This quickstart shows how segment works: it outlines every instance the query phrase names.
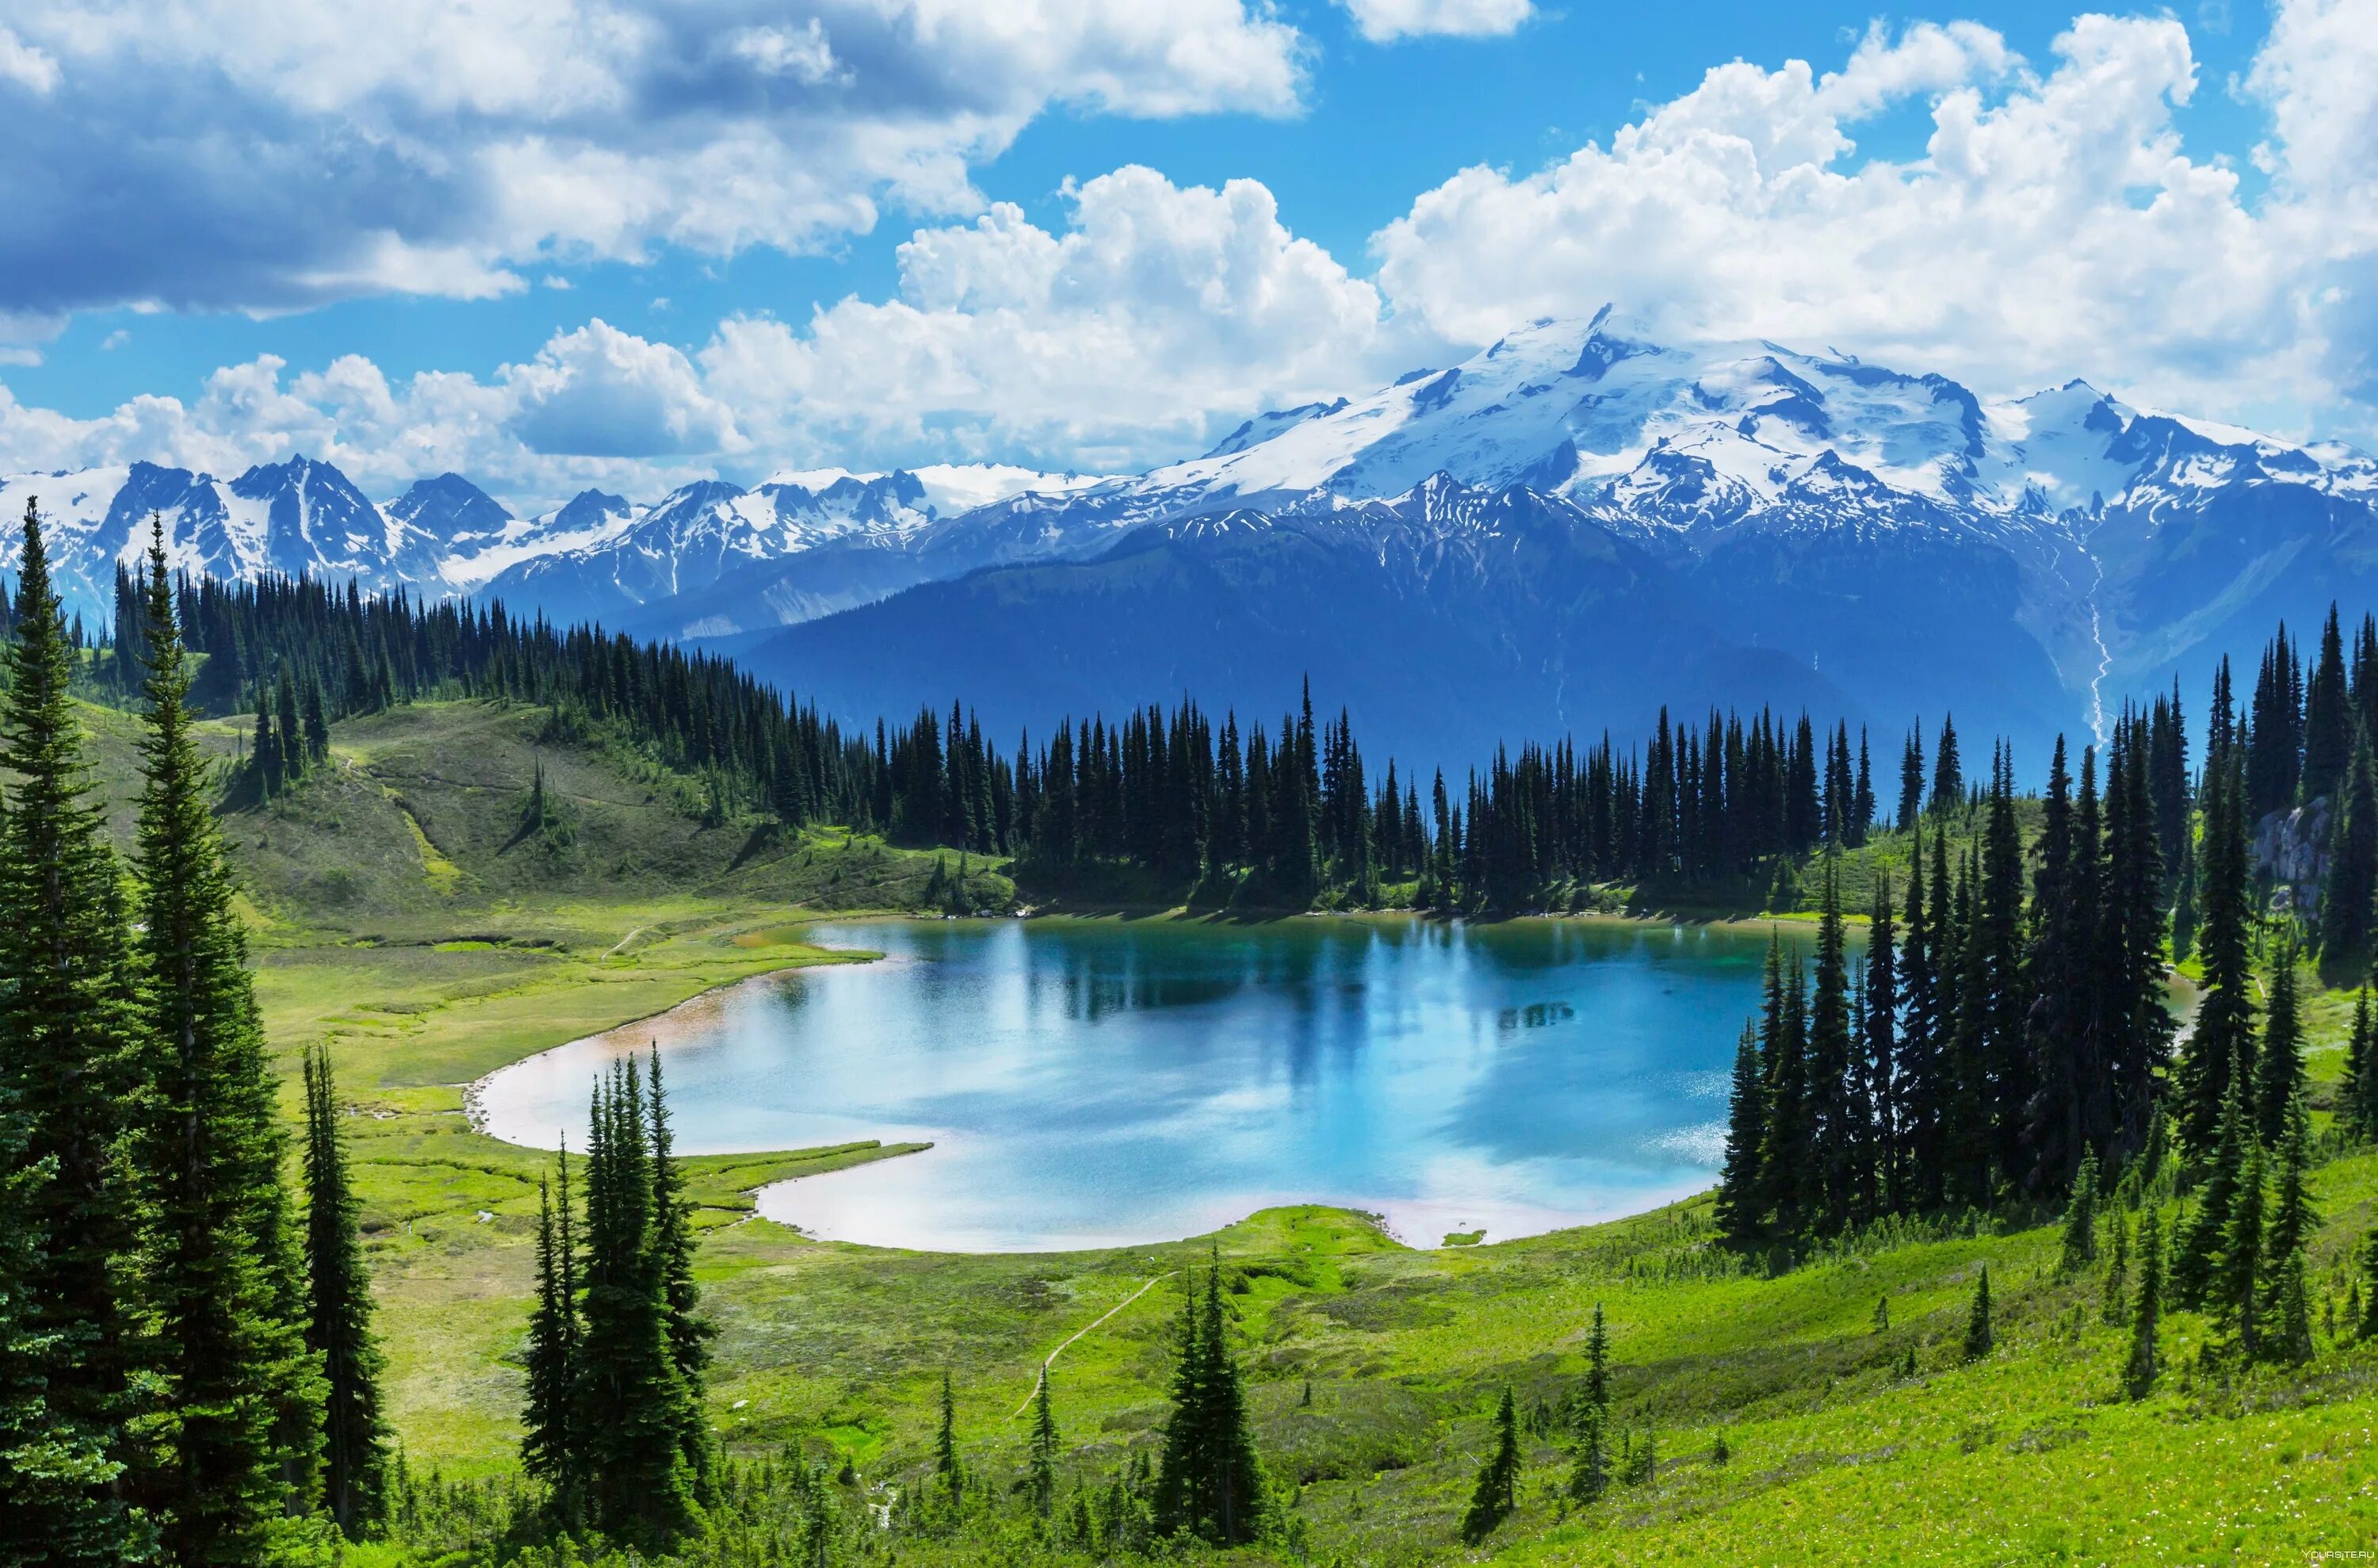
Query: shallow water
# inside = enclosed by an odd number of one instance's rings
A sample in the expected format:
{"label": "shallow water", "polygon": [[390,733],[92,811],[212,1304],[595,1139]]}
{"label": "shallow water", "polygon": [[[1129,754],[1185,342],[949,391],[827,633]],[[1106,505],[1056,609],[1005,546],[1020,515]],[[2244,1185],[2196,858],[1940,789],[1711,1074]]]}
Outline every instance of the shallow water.
{"label": "shallow water", "polygon": [[1494,1239],[1639,1211],[1707,1186],[1715,1176],[1735,1036],[1758,1000],[1764,930],[1525,921],[1487,926],[1314,919],[1242,927],[1172,921],[821,922],[808,940],[884,952],[885,960],[764,977],[711,994],[663,1017],[553,1050],[494,1075],[478,1097],[488,1131],[526,1144],[582,1146],[590,1077],[617,1052],[661,1040],[679,1147],[689,1153],[787,1148],[869,1139],[932,1140],[931,1152],[766,1188],[761,1212],[823,1237],[926,1249],[1015,1250],[1118,1245],[1194,1236],[1270,1204],[1318,1200],[1374,1211],[1416,1246],[1482,1228]]}

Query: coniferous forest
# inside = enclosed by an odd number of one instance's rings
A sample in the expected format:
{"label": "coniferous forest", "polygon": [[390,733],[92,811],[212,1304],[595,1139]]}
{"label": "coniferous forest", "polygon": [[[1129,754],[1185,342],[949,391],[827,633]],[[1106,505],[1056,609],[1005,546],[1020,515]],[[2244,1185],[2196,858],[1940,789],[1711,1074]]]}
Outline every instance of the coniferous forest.
{"label": "coniferous forest", "polygon": [[[1088,902],[1135,896],[1215,912],[1404,909],[1440,918],[1684,909],[1776,914],[1758,1007],[1735,1048],[1717,1192],[1663,1231],[1663,1281],[1774,1279],[1907,1244],[2053,1227],[2056,1280],[2122,1344],[2104,1381],[2125,1400],[2282,1366],[2378,1333],[2378,1233],[2355,1260],[2341,1328],[2313,1193],[2324,1164],[2378,1138],[2378,1014],[2367,981],[2378,920],[2378,625],[2328,620],[2309,657],[2279,629],[2242,700],[2221,665],[2194,750],[2177,690],[2054,752],[2032,790],[2010,748],[1911,725],[1885,755],[1863,730],[1767,711],[1662,718],[1648,737],[1519,745],[1451,779],[1364,755],[1351,715],[1217,716],[1190,698],[994,742],[961,703],[895,723],[847,726],[705,655],[473,606],[279,579],[240,584],[174,576],[158,536],[99,638],[65,621],[30,511],[0,694],[0,1563],[132,1563],[462,1562],[1119,1561],[1243,1550],[1267,1561],[1327,1560],[1300,1502],[1310,1456],[1265,1452],[1255,1393],[1267,1364],[1239,1303],[1317,1278],[1310,1263],[1228,1264],[1218,1248],[1168,1272],[1162,1422],[1125,1448],[1074,1426],[1053,1354],[991,1456],[962,1440],[947,1367],[931,1453],[887,1490],[797,1444],[760,1453],[725,1435],[710,1388],[724,1345],[702,1286],[703,1236],[657,1050],[620,1062],[591,1086],[590,1140],[546,1167],[534,1207],[533,1293],[518,1344],[518,1463],[498,1479],[451,1483],[410,1465],[397,1431],[342,1095],[327,1051],[306,1050],[286,1113],[220,814],[291,798],[332,765],[333,726],[435,699],[537,708],[550,742],[624,748],[700,783],[703,812],[792,834],[823,826],[1007,865],[1028,898]],[[1652,1403],[1625,1404],[1600,1301],[1572,1364],[1503,1375],[1459,1461],[1458,1538],[1484,1549],[1535,1509],[1565,1523],[1674,1472]],[[1953,1304],[1955,1345],[1889,1339],[1886,1378],[2000,1355],[2019,1298],[1983,1264]],[[84,704],[137,719],[138,819],[119,853],[94,782]],[[2322,1085],[2307,1066],[2324,987],[2351,1005],[2341,1076]],[[2258,843],[2282,833],[2312,842],[2317,876],[2275,886]],[[241,733],[232,766],[207,761],[197,727],[233,715]],[[2169,1359],[2173,1315],[2204,1325],[2183,1370]],[[1873,1307],[1877,1345],[1892,1333],[1889,1291]],[[1732,1463],[1723,1430],[1695,1465]]]}

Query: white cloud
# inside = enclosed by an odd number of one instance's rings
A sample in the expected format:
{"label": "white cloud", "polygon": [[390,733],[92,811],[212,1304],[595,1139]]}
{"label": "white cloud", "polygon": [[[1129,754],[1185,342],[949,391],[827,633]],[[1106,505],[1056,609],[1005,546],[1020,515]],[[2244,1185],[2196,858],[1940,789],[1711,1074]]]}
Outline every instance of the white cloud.
{"label": "white cloud", "polygon": [[1339,0],[1364,38],[1374,42],[1387,42],[1405,38],[1431,35],[1476,37],[1509,34],[1533,15],[1532,0]]}
{"label": "white cloud", "polygon": [[[1753,337],[1865,353],[1896,368],[1950,373],[1987,393],[2026,391],[2078,374],[2184,412],[2364,440],[2378,425],[2378,194],[2366,150],[2378,142],[2378,0],[2288,0],[2240,91],[2268,112],[2267,191],[2250,200],[2234,168],[2184,151],[2173,111],[2200,88],[2185,30],[2171,18],[2079,18],[2045,65],[2023,62],[1989,30],[1966,23],[1868,33],[1845,48],[1836,70],[1727,65],[1612,137],[1532,174],[1465,169],[1375,236],[1375,283],[1291,232],[1261,183],[1182,187],[1150,168],[1126,167],[1067,188],[1066,221],[1042,227],[1011,204],[919,229],[898,250],[898,286],[888,298],[848,297],[797,321],[739,314],[680,349],[591,320],[494,372],[425,374],[395,385],[360,357],[295,377],[270,356],[216,372],[193,402],[140,397],[97,419],[77,420],[0,395],[0,471],[147,458],[227,472],[298,449],[330,458],[377,491],[450,467],[522,503],[545,502],[589,483],[643,497],[703,473],[751,479],[773,466],[994,459],[1103,470],[1136,468],[1197,450],[1248,413],[1363,389],[1540,315],[1587,313],[1609,300],[1667,336]],[[1929,109],[1923,155],[1903,162],[1861,159],[1855,141],[1879,116],[1915,103]],[[0,343],[46,341],[63,318],[0,319]]]}
{"label": "white cloud", "polygon": [[1033,226],[1017,208],[1002,203],[970,225],[923,230],[899,248],[900,295],[882,304],[850,298],[817,313],[803,330],[764,317],[729,320],[700,356],[712,389],[739,410],[757,439],[801,458],[883,450],[979,455],[1019,452],[1093,468],[1153,462],[1202,443],[1219,416],[1327,394],[1383,369],[1381,305],[1375,290],[1281,224],[1271,192],[1254,180],[1184,189],[1148,168],[1125,167],[1073,190],[1072,223],[1060,235]]}
{"label": "white cloud", "polygon": [[[2150,399],[2217,415],[2303,411],[2328,388],[2350,386],[2334,345],[2373,341],[2349,316],[2370,311],[2371,180],[2378,4],[2371,0],[2287,0],[2250,84],[2273,111],[2275,190],[2250,205],[2233,167],[2186,153],[2173,117],[2199,85],[2188,35],[2178,20],[2082,16],[2055,42],[2052,69],[2026,68],[1993,32],[1970,23],[1866,35],[1841,70],[1820,77],[1798,61],[1771,71],[1740,63],[1712,68],[1695,90],[1548,167],[1526,175],[1473,166],[1423,195],[1372,240],[1387,297],[1452,340],[1481,344],[1528,317],[1584,312],[1613,299],[1659,332],[1838,346],[1913,368],[1937,368],[1992,390],[2021,390],[2079,373],[2126,383]],[[1922,158],[1860,161],[1852,134],[1862,122],[1911,98],[1929,103],[1933,127]]]}
{"label": "white cloud", "polygon": [[533,453],[612,458],[645,458],[738,452],[745,445],[727,409],[706,392],[693,366],[679,350],[623,332],[596,318],[580,330],[555,336],[528,365],[508,368],[502,379],[517,401],[508,427]]}
{"label": "white cloud", "polygon": [[798,0],[788,6],[751,0],[393,0],[361,7],[299,0],[21,0],[0,35],[0,78],[47,95],[42,113],[14,120],[11,157],[0,163],[0,310],[49,313],[122,303],[273,310],[379,291],[481,297],[522,287],[522,269],[589,259],[641,259],[665,243],[723,256],[755,245],[805,250],[872,227],[885,200],[936,216],[980,210],[968,174],[1052,103],[1123,115],[1293,112],[1303,86],[1302,38],[1258,0]]}

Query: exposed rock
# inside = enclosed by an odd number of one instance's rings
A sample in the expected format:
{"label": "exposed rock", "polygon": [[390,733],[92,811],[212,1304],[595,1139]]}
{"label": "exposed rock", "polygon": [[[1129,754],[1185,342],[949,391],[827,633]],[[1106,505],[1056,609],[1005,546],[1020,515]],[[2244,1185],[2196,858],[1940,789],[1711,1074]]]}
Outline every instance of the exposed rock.
{"label": "exposed rock", "polygon": [[2308,918],[2316,914],[2329,841],[2330,805],[2324,795],[2292,810],[2267,814],[2256,826],[2252,842],[2253,870],[2258,876],[2267,878],[2273,887],[2272,906],[2275,912],[2292,912]]}

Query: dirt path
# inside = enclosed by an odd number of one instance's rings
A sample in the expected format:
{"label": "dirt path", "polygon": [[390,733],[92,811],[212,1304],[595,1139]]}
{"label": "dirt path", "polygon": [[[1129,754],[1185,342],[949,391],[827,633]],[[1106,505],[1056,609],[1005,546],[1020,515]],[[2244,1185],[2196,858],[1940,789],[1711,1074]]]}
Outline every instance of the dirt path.
{"label": "dirt path", "polygon": [[1134,1303],[1165,1279],[1171,1277],[1179,1271],[1168,1271],[1145,1283],[1129,1296],[1093,1321],[1073,1334],[1052,1350],[1040,1365],[1032,1389],[1010,1417],[1011,1421],[1022,1415],[1030,1405],[1050,1369],[1063,1350]]}

